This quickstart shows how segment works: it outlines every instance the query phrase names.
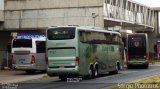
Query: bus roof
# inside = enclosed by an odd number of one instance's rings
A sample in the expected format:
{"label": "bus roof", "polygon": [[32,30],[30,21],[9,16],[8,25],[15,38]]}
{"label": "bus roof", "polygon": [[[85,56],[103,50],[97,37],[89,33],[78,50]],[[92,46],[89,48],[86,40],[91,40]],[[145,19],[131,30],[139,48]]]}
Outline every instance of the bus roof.
{"label": "bus roof", "polygon": [[105,29],[101,27],[87,26],[52,26],[47,29],[49,29],[53,28],[66,27],[74,27],[78,30],[82,30],[91,31],[102,32],[107,33],[116,34],[120,36],[122,35],[118,32],[106,30]]}
{"label": "bus roof", "polygon": [[146,33],[133,33],[131,34],[126,34],[129,35],[146,35]]}

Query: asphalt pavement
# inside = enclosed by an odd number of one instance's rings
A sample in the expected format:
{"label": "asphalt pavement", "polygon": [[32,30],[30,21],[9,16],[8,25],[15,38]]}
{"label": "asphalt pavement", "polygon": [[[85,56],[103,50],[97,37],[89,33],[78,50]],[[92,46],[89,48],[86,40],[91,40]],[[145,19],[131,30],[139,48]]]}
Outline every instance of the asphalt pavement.
{"label": "asphalt pavement", "polygon": [[[139,80],[145,78],[149,76],[154,76],[152,75],[160,74],[160,62],[156,62],[155,64],[150,64],[150,67],[147,69],[140,68],[132,69],[126,69],[119,71],[119,74],[112,75],[108,74],[104,74],[97,78],[88,80],[86,79],[84,80],[80,78],[68,78],[67,81],[62,81],[57,77],[50,77],[48,76],[44,73],[39,72],[32,74],[28,74],[23,71],[18,71],[10,70],[0,71],[0,83],[2,83],[1,87],[3,88],[1,89],[7,89],[3,87],[9,86],[14,87],[16,88],[14,89],[109,89],[113,86],[115,86],[119,84],[127,83],[131,83],[134,81]],[[14,85],[7,85],[7,83],[11,83]]]}
{"label": "asphalt pavement", "polygon": [[[119,74],[112,75],[108,74],[101,75],[100,77],[93,79],[85,80],[81,80],[81,78],[70,78],[66,80],[68,81],[62,81],[56,77],[45,77],[28,81],[22,82],[18,84],[18,89],[30,89],[28,88],[35,89],[109,89],[113,86],[117,86],[118,84],[131,83],[133,81],[145,78],[149,76],[154,76],[152,75],[160,74],[160,68],[159,64],[155,63],[157,64],[152,65],[152,63],[148,69],[139,68],[133,69],[125,69],[121,71],[119,71]],[[77,81],[78,80],[80,81]]]}

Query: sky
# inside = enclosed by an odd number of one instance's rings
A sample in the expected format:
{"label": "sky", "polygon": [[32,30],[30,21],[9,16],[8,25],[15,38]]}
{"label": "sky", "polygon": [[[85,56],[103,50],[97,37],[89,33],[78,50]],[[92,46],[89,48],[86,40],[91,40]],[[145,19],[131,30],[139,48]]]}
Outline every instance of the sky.
{"label": "sky", "polygon": [[144,4],[150,7],[160,7],[160,0],[131,0],[133,1],[140,2],[138,3]]}

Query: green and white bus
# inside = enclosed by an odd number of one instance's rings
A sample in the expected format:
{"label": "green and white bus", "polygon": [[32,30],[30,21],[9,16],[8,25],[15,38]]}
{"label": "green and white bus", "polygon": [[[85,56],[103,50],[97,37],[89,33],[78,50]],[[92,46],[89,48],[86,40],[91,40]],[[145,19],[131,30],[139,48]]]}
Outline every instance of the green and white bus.
{"label": "green and white bus", "polygon": [[96,28],[87,27],[69,26],[58,26],[56,27],[51,27],[47,29],[46,50],[46,61],[48,64],[47,70],[47,74],[50,76],[59,76],[60,80],[64,80],[68,77],[73,76],[86,76],[90,78],[93,78],[98,76],[98,74],[106,73],[110,72],[111,73],[118,73],[118,70],[122,68],[123,66],[123,47],[121,37],[121,35],[117,32],[102,30],[96,30]]}
{"label": "green and white bus", "polygon": [[133,66],[139,66],[137,65],[144,66],[146,68],[148,68],[149,64],[148,60],[149,58],[149,53],[148,42],[148,38],[147,34],[143,33],[136,33],[132,34],[129,34],[127,35],[126,44],[127,49],[126,58],[127,67],[130,68]]}

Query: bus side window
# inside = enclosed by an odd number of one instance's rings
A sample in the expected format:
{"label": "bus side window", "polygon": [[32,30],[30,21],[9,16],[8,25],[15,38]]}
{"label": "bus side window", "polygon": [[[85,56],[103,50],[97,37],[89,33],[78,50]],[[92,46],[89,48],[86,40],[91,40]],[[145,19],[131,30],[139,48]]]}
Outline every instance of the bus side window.
{"label": "bus side window", "polygon": [[36,41],[36,49],[37,53],[45,53],[45,41]]}

